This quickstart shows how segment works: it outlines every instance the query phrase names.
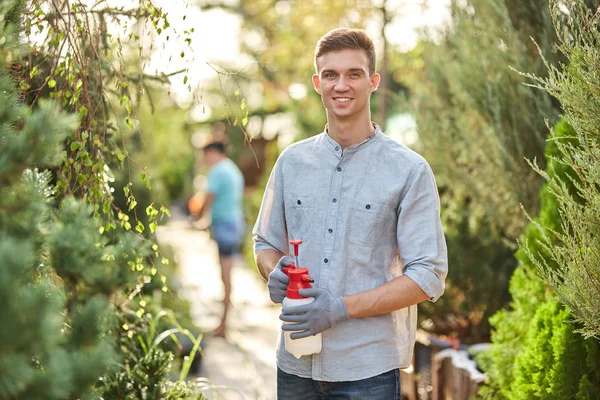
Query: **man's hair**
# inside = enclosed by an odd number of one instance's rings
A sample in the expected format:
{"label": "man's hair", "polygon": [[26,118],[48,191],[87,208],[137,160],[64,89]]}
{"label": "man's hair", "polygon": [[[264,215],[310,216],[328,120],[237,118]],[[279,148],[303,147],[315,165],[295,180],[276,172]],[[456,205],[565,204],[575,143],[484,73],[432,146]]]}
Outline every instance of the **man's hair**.
{"label": "man's hair", "polygon": [[215,141],[216,142],[211,142],[206,145],[203,147],[203,151],[215,150],[222,154],[226,154],[226,150],[225,145],[224,143]]}
{"label": "man's hair", "polygon": [[319,39],[316,46],[314,60],[315,68],[318,74],[317,59],[327,53],[334,51],[338,51],[346,49],[361,49],[366,52],[369,60],[369,75],[375,74],[376,62],[376,57],[374,44],[364,30],[348,28],[338,28],[328,32]]}

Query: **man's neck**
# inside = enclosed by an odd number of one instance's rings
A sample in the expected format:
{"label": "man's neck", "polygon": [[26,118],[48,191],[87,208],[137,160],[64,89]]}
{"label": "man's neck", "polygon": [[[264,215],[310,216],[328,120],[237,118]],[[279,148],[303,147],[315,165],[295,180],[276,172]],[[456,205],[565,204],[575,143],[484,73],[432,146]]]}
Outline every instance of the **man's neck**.
{"label": "man's neck", "polygon": [[358,121],[354,120],[341,120],[337,118],[328,118],[327,131],[330,137],[338,143],[344,149],[353,145],[360,143],[368,138],[374,132],[374,128],[369,116],[366,118],[362,118]]}
{"label": "man's neck", "polygon": [[227,157],[225,156],[222,157],[217,159],[208,167],[211,168],[215,166],[223,161],[227,159]]}

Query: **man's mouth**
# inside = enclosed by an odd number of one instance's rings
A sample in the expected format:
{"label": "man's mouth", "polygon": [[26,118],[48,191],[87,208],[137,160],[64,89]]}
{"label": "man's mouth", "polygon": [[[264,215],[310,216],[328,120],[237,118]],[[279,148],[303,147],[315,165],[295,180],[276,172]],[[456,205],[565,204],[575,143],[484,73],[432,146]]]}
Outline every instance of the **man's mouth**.
{"label": "man's mouth", "polygon": [[335,99],[336,101],[344,103],[349,101],[353,99],[352,98],[346,97],[334,97],[334,101]]}

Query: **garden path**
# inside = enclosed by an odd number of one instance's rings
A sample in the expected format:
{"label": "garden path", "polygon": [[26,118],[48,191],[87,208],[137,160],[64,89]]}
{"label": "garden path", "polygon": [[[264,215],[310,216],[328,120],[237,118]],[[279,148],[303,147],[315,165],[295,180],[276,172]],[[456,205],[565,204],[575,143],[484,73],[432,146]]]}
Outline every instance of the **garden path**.
{"label": "garden path", "polygon": [[[274,400],[276,396],[276,378],[275,347],[281,324],[279,320],[280,307],[270,302],[266,285],[253,269],[244,265],[240,258],[232,270],[232,304],[228,318],[228,339],[206,335],[203,345],[203,356],[200,373],[194,378],[206,379],[211,387],[202,392],[211,399],[240,400]],[[190,301],[192,319],[204,331],[209,332],[219,325],[222,308],[223,287],[220,277],[220,270],[216,245],[210,238],[206,230],[191,229],[185,219],[173,220],[157,230],[159,243],[171,246],[179,268],[175,283],[180,296]]]}

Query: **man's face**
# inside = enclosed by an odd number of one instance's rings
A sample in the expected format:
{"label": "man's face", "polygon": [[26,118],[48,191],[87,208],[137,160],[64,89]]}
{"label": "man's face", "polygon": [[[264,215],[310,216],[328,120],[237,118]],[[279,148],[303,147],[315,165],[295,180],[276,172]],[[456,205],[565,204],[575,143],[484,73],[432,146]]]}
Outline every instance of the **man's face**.
{"label": "man's face", "polygon": [[354,116],[361,113],[369,114],[369,106],[370,94],[376,89],[380,79],[379,74],[369,75],[369,61],[366,51],[359,49],[345,49],[338,51],[328,52],[317,59],[318,74],[313,75],[313,83],[316,91],[321,95],[323,103],[329,114],[341,118]]}
{"label": "man's face", "polygon": [[211,149],[207,150],[203,150],[203,161],[204,163],[207,167],[211,167],[215,164],[220,160],[220,154],[218,151]]}

